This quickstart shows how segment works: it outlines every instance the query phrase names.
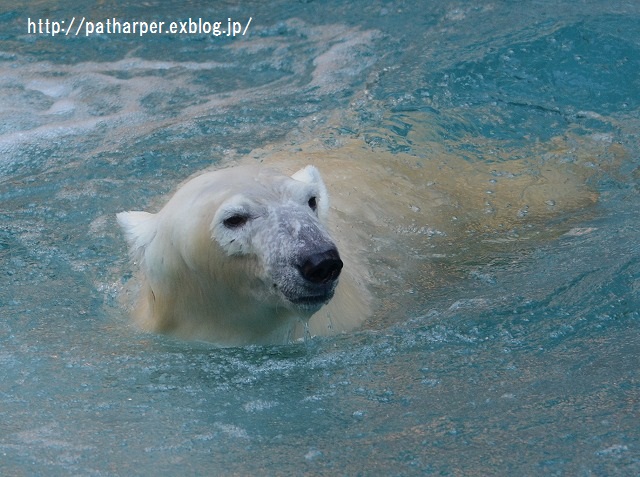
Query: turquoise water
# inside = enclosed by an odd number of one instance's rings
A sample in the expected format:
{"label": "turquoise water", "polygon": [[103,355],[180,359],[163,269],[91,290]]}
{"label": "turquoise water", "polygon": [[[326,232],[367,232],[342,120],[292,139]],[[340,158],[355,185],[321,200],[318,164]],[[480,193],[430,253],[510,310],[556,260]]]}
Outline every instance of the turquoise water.
{"label": "turquoise water", "polygon": [[[640,6],[633,2],[326,2],[201,2],[178,6],[150,1],[139,7],[116,2],[59,2],[42,0],[23,6],[0,2],[0,410],[0,475],[640,475],[639,367],[640,255],[639,240]],[[376,151],[428,156],[434,148],[485,165],[526,157],[533,170],[564,164],[585,168],[584,181],[598,201],[592,207],[567,209],[542,221],[540,239],[518,240],[527,230],[516,230],[476,248],[473,255],[438,257],[435,284],[383,324],[302,344],[222,350],[133,330],[118,297],[131,274],[114,213],[133,207],[151,208],[190,174],[279,143],[294,148],[316,137],[330,148],[356,136]],[[251,22],[244,38],[204,35],[146,35],[46,36],[27,33],[27,18],[72,18],[176,21],[195,17]]]}

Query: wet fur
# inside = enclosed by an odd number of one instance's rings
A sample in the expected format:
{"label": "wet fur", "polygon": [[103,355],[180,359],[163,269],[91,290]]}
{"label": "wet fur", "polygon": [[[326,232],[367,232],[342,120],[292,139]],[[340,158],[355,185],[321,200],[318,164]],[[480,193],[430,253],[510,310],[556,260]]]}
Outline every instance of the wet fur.
{"label": "wet fur", "polygon": [[[301,335],[303,323],[309,319],[312,334],[328,334],[354,328],[369,315],[369,295],[356,275],[360,270],[339,238],[338,247],[345,265],[333,298],[319,310],[293,306],[287,299],[286,294],[305,293],[297,271],[291,267],[296,255],[314,247],[325,247],[334,241],[326,223],[330,212],[326,188],[317,170],[310,166],[289,177],[270,169],[258,167],[238,167],[205,173],[182,186],[159,213],[153,214],[142,212],[123,212],[116,217],[129,243],[132,257],[139,267],[139,297],[133,313],[142,328],[156,332],[170,333],[183,338],[209,341],[224,346],[252,344],[283,343]],[[254,214],[256,218],[239,230],[224,228],[223,220],[234,213]],[[310,211],[307,204],[309,195],[318,196],[317,212]]]}

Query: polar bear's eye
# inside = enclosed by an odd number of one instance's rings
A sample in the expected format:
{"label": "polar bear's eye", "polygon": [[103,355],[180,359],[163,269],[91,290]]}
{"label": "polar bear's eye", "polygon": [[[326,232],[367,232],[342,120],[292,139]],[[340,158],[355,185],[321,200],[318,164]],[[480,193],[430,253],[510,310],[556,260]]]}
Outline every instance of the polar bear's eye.
{"label": "polar bear's eye", "polygon": [[223,223],[224,226],[231,229],[238,228],[242,226],[248,221],[248,217],[246,216],[236,214],[236,215],[231,216],[224,220]]}
{"label": "polar bear's eye", "polygon": [[316,211],[317,207],[317,200],[315,196],[313,196],[308,200],[308,204],[310,208],[314,211]]}

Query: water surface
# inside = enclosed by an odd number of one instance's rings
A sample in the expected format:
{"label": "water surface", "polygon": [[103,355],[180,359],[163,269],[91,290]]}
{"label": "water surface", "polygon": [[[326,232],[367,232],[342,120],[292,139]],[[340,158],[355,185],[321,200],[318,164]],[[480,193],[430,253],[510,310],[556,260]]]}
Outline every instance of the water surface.
{"label": "water surface", "polygon": [[[4,2],[0,11],[0,346],[0,474],[13,475],[640,475],[639,356],[639,244],[640,8],[634,2],[529,2],[524,12],[520,2],[241,2],[186,2],[182,8],[151,1],[140,7],[108,2],[40,1],[22,7]],[[418,252],[431,271],[407,309],[390,308],[387,316],[353,333],[284,346],[223,349],[141,333],[132,327],[118,298],[131,274],[122,237],[115,224],[114,213],[131,208],[153,208],[186,177],[209,166],[263,154],[265,150],[295,151],[312,142],[334,152],[355,139],[371,153],[406,155],[425,162],[447,157],[465,161],[456,171],[459,197],[478,172],[486,173],[489,192],[511,178],[490,171],[514,168],[524,177],[565,177],[579,200],[556,203],[554,197],[537,196],[544,211],[517,207],[504,231],[490,223],[491,207],[451,242],[435,233]],[[253,19],[246,37],[216,38],[205,35],[54,37],[27,34],[26,19],[72,17],[179,20],[191,17]]]}

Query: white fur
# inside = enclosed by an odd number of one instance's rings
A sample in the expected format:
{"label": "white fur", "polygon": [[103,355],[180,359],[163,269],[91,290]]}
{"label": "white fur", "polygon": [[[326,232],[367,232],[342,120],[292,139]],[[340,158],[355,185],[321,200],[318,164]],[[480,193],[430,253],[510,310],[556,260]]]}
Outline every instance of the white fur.
{"label": "white fur", "polygon": [[[324,334],[351,328],[365,317],[366,292],[357,292],[358,286],[347,258],[331,304],[320,309],[322,303],[300,303],[296,300],[315,295],[319,286],[330,300],[336,284],[311,285],[303,280],[297,266],[305,256],[336,246],[326,227],[329,205],[327,190],[317,169],[308,166],[289,177],[271,169],[251,167],[239,167],[204,173],[183,185],[157,215],[144,212],[123,212],[116,216],[130,246],[132,257],[140,266],[140,294],[134,313],[143,328],[153,331],[171,333],[184,338],[204,340],[223,345],[241,345],[255,343],[283,343],[300,334],[301,323],[309,319],[315,333]],[[241,226],[233,226],[225,221],[244,220]]]}

